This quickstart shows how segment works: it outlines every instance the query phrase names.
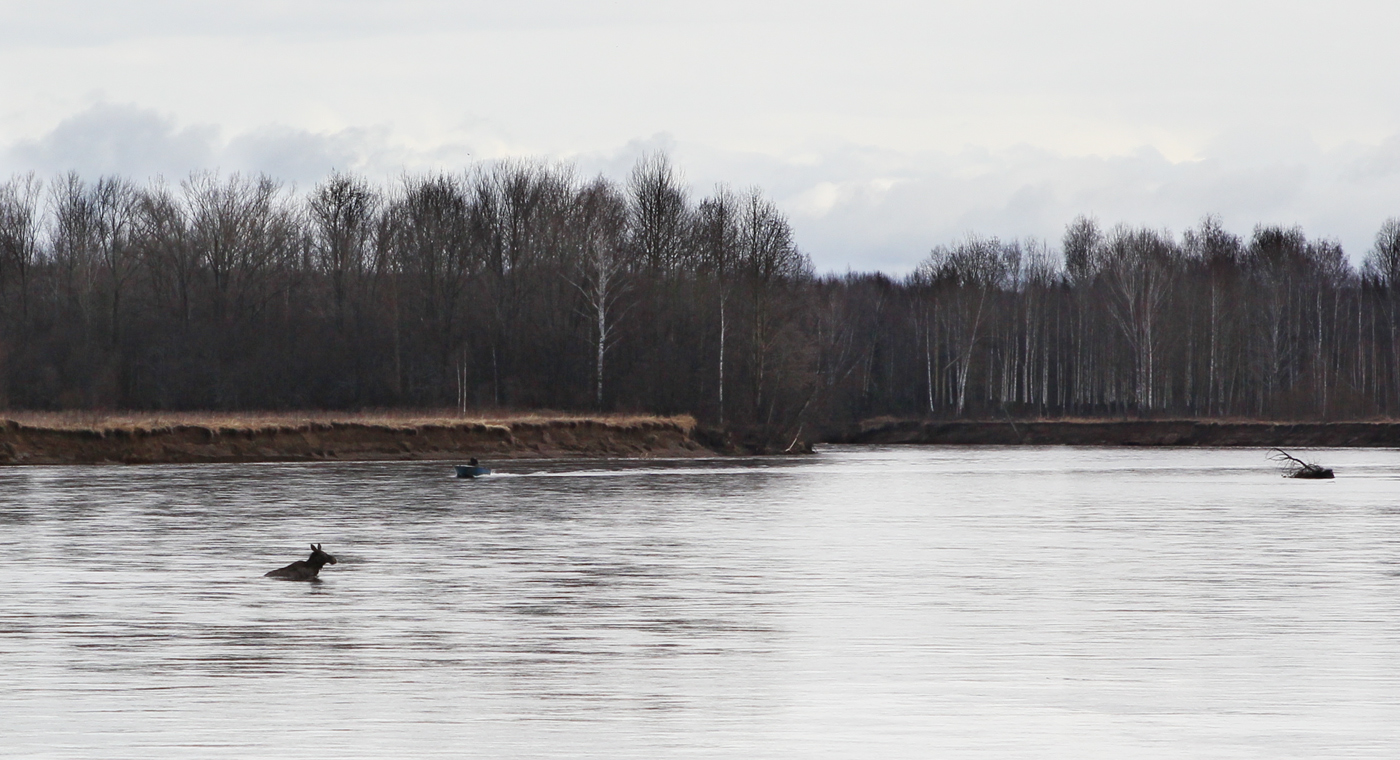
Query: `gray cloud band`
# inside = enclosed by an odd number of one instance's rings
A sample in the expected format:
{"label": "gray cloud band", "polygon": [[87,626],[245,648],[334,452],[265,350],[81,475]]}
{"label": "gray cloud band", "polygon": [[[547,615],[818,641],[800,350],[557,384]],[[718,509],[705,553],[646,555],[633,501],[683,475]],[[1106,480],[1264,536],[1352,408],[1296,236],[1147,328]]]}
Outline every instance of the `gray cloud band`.
{"label": "gray cloud band", "polygon": [[[932,246],[969,233],[1057,240],[1067,220],[1088,213],[1108,224],[1120,222],[1182,230],[1212,212],[1243,234],[1256,223],[1301,224],[1313,235],[1336,237],[1355,260],[1364,253],[1383,219],[1400,214],[1400,135],[1372,144],[1351,143],[1326,151],[1303,139],[1274,143],[1251,141],[1247,148],[1225,141],[1201,160],[1174,161],[1149,148],[1121,156],[1071,156],[1029,146],[996,152],[974,148],[948,153],[912,153],[837,144],[801,161],[719,149],[662,135],[633,141],[612,151],[535,158],[573,161],[582,173],[621,177],[644,151],[670,151],[697,193],[706,193],[717,183],[762,186],[792,217],[800,243],[822,270],[877,269],[899,273],[912,267]],[[139,180],[160,176],[176,182],[192,171],[263,172],[305,189],[335,170],[362,172],[379,182],[417,171],[460,171],[475,161],[506,156],[483,156],[466,143],[408,147],[387,128],[354,128],[323,134],[276,124],[226,137],[217,126],[182,126],[173,117],[133,105],[101,103],[68,117],[45,135],[0,148],[0,172],[121,174]]]}

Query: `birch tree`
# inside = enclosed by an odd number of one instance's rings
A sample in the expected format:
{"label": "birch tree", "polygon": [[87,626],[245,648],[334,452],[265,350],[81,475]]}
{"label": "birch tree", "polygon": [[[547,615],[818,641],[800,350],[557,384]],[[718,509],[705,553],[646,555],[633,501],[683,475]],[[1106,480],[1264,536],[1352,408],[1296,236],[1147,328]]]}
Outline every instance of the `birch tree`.
{"label": "birch tree", "polygon": [[1400,218],[1393,217],[1386,220],[1377,233],[1372,246],[1363,260],[1362,276],[1374,285],[1374,289],[1383,302],[1389,337],[1388,352],[1392,359],[1396,398],[1400,400],[1400,343],[1397,339],[1397,334],[1400,330]]}
{"label": "birch tree", "polygon": [[630,267],[626,246],[627,207],[624,200],[611,184],[600,178],[583,188],[576,199],[578,247],[572,284],[582,296],[586,315],[592,328],[594,362],[594,407],[601,410],[604,405],[604,385],[607,353],[616,339],[620,300],[626,290],[626,280]]}
{"label": "birch tree", "polygon": [[1105,263],[1104,271],[1111,286],[1110,312],[1133,351],[1134,403],[1141,411],[1154,409],[1159,405],[1156,391],[1158,350],[1160,336],[1159,325],[1164,303],[1170,291],[1174,270],[1175,246],[1169,237],[1151,230],[1119,227],[1109,237],[1104,246]]}
{"label": "birch tree", "polygon": [[729,297],[732,280],[739,260],[741,199],[726,187],[720,187],[713,196],[702,201],[697,212],[696,231],[702,267],[714,280],[718,304],[718,340],[716,389],[719,421],[723,423],[725,416],[725,367],[729,319]]}
{"label": "birch tree", "polygon": [[920,266],[929,280],[941,284],[947,295],[945,313],[956,349],[953,359],[956,380],[955,413],[962,417],[967,407],[967,391],[973,365],[974,351],[981,339],[988,320],[992,294],[1006,284],[1018,251],[1004,246],[999,239],[970,235],[953,246],[937,246]]}
{"label": "birch tree", "polygon": [[752,407],[757,420],[771,419],[773,410],[772,379],[769,374],[776,335],[775,308],[781,289],[790,282],[810,275],[810,262],[794,245],[790,226],[775,205],[755,189],[744,200],[738,229],[739,263],[750,298],[750,370],[752,374]]}

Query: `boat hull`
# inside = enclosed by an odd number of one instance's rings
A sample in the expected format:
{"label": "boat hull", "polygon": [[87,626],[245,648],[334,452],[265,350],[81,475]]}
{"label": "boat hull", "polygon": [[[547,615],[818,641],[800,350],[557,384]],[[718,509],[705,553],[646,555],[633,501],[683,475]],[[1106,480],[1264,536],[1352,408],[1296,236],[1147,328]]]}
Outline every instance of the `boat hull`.
{"label": "boat hull", "polygon": [[459,478],[473,478],[491,474],[490,468],[467,465],[455,465],[456,475]]}

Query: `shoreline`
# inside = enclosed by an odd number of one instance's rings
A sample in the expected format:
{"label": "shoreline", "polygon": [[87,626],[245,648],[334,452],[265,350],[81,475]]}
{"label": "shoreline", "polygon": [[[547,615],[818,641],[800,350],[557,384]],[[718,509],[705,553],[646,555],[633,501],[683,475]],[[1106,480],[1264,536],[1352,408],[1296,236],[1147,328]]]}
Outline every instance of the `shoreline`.
{"label": "shoreline", "polygon": [[[168,414],[16,413],[0,419],[0,465],[253,463],[258,462],[379,461],[558,458],[686,458],[773,453],[736,432],[699,427],[693,417],[574,416],[545,413],[465,419],[430,413],[337,414],[325,413],[172,413]],[[796,450],[810,453],[812,443],[944,445],[1039,445],[1179,447],[1363,447],[1400,448],[1400,421],[1324,422],[1274,422],[1243,420],[1025,420],[943,421],[887,418],[868,419],[846,430],[828,432]]]}
{"label": "shoreline", "polygon": [[858,426],[829,437],[830,443],[984,445],[1033,445],[1193,447],[1400,447],[1400,421],[1320,422],[1289,422],[1181,419],[1173,420],[1046,420],[942,421],[877,418],[861,422]]}
{"label": "shoreline", "polygon": [[263,415],[185,415],[154,418],[123,416],[91,421],[75,418],[0,419],[0,465],[236,463],[269,462],[435,460],[547,458],[552,457],[700,457],[720,454],[697,440],[695,419],[688,417],[527,417],[486,421],[412,417],[359,418],[326,416],[312,419]]}

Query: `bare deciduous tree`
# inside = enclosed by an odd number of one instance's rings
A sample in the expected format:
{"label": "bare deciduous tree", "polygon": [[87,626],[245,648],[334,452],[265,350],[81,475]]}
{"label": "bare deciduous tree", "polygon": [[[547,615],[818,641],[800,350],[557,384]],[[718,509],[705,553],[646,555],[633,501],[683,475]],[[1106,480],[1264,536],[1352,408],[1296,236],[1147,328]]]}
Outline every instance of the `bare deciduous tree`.
{"label": "bare deciduous tree", "polygon": [[583,188],[578,199],[577,219],[578,245],[575,275],[570,281],[582,296],[589,321],[594,326],[595,385],[594,406],[602,410],[604,403],[605,358],[616,337],[619,303],[626,289],[626,277],[632,267],[626,251],[626,231],[627,219],[625,202],[606,181],[600,179]]}

